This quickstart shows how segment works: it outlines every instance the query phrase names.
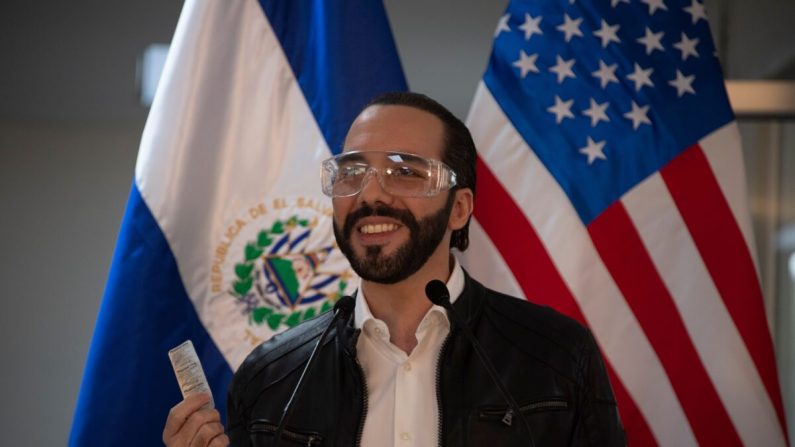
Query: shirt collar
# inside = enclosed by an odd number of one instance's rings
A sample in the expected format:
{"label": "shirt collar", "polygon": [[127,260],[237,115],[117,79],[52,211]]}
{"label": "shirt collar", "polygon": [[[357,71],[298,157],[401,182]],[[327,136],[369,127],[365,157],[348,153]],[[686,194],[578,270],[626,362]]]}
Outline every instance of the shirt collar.
{"label": "shirt collar", "polygon": [[[375,318],[372,313],[362,290],[358,287],[356,297],[356,303],[354,313],[354,323],[356,328],[362,329],[367,321],[374,321],[383,324],[383,322]],[[465,276],[463,270],[455,256],[453,256],[454,264],[451,274],[446,284],[451,298],[451,303],[454,303],[459,297],[463,291],[465,283]],[[446,311],[441,306],[433,305],[419,326],[421,327],[425,325],[429,314],[439,312],[447,319]]]}

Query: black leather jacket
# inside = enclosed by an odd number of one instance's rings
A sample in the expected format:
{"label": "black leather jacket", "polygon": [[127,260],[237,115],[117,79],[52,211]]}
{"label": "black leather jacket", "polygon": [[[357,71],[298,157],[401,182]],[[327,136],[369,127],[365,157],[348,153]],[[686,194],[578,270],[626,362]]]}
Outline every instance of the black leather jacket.
{"label": "black leather jacket", "polygon": [[[553,310],[489,290],[467,275],[464,291],[454,305],[470,326],[522,410],[532,430],[535,446],[624,446],[625,439],[614,398],[599,351],[590,332],[579,324]],[[318,363],[310,376],[284,433],[281,446],[355,446],[359,443],[367,411],[367,392],[362,370],[356,359],[356,341],[360,331],[353,328],[352,321],[340,322],[319,353]],[[255,349],[239,368],[229,388],[227,432],[234,446],[272,446],[274,433],[283,409],[318,337],[331,320],[331,313],[327,313],[272,338]],[[441,446],[526,446],[530,444],[516,417],[510,425],[502,421],[508,407],[459,329],[454,325],[442,348],[437,371],[437,395],[440,411],[439,438]]]}

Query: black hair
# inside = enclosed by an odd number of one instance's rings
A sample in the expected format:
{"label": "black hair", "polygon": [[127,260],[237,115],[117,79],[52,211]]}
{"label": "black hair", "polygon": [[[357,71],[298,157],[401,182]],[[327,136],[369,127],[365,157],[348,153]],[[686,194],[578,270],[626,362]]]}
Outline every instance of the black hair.
{"label": "black hair", "polygon": [[[399,105],[411,107],[430,113],[442,121],[444,128],[444,145],[442,153],[442,161],[450,167],[456,174],[457,184],[455,188],[467,188],[471,190],[474,198],[476,187],[476,148],[470,132],[464,123],[440,103],[423,94],[411,92],[389,92],[376,97],[369,102],[365,108],[375,105]],[[453,231],[449,246],[464,252],[469,244],[468,230],[470,223],[468,219],[466,223],[461,229]]]}

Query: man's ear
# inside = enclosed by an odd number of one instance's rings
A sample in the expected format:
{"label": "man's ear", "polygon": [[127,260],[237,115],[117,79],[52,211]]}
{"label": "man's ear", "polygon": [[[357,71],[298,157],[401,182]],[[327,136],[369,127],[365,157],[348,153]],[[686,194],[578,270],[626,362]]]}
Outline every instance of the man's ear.
{"label": "man's ear", "polygon": [[457,230],[463,228],[468,221],[473,211],[474,201],[472,190],[468,188],[462,188],[454,191],[455,196],[448,225],[451,230]]}

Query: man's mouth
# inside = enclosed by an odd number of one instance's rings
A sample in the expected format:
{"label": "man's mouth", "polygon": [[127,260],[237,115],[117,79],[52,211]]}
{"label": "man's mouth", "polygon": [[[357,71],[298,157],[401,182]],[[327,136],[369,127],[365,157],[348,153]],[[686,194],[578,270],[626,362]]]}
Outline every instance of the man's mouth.
{"label": "man's mouth", "polygon": [[[405,228],[408,239],[419,230],[413,216],[406,210],[401,210],[383,207],[373,208],[365,204],[360,208],[354,211],[346,217],[344,226],[340,230],[344,242],[349,243],[352,239],[365,246],[380,245],[386,245],[400,238]],[[335,224],[335,233],[337,228]]]}
{"label": "man's mouth", "polygon": [[376,234],[380,234],[394,231],[398,229],[399,225],[392,223],[384,223],[380,224],[367,224],[363,225],[358,229],[360,233],[369,235]]}

